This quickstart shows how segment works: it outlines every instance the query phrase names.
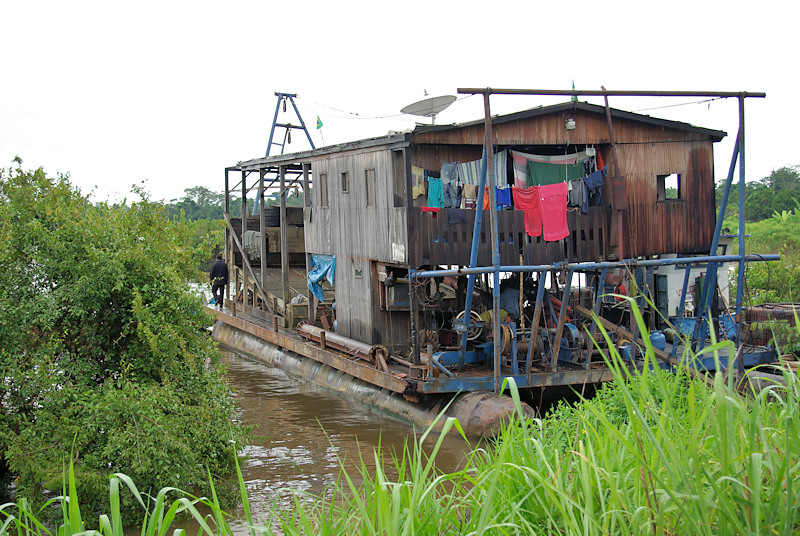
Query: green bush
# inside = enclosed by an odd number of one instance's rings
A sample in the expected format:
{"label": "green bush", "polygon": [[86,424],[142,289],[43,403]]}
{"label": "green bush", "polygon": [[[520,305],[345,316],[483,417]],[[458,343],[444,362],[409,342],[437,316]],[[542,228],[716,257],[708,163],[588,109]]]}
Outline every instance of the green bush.
{"label": "green bush", "polygon": [[9,471],[17,477],[18,490],[36,505],[60,489],[63,466],[72,451],[82,496],[88,508],[101,508],[109,473],[130,473],[145,492],[168,485],[202,489],[208,484],[206,468],[216,475],[230,473],[235,455],[233,444],[243,433],[233,424],[234,406],[216,348],[206,331],[212,320],[186,283],[196,275],[195,255],[189,238],[193,232],[182,222],[167,220],[160,204],[150,202],[140,191],[141,200],[124,206],[91,205],[63,176],[48,178],[41,169],[27,172],[19,168],[0,172],[0,308],[0,363],[5,381],[0,386],[0,448]]}

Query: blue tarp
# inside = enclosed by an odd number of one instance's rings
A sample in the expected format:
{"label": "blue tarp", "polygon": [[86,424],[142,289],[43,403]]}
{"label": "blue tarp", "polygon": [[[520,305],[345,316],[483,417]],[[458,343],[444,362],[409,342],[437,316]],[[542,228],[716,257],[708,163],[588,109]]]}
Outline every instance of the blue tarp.
{"label": "blue tarp", "polygon": [[320,255],[311,255],[311,269],[308,274],[308,287],[320,302],[324,301],[323,289],[320,284],[322,280],[327,278],[331,285],[334,286],[335,268],[335,256],[318,254]]}

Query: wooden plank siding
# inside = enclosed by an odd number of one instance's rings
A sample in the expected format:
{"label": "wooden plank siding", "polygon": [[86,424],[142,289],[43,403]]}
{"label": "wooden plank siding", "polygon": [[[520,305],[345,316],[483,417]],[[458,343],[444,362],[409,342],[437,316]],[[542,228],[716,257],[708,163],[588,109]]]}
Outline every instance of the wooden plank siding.
{"label": "wooden plank siding", "polygon": [[[502,210],[497,212],[498,220],[499,248],[502,265],[518,265],[520,253],[525,264],[549,264],[565,260],[573,262],[605,259],[608,255],[610,206],[590,207],[588,215],[573,211],[568,212],[568,224],[571,231],[570,236],[560,241],[546,242],[540,237],[529,237],[524,230],[524,212],[517,210]],[[409,264],[413,267],[440,265],[469,265],[474,221],[477,214],[473,209],[465,211],[467,222],[452,225],[448,224],[448,209],[442,209],[437,213],[423,212],[418,208],[409,209],[411,228]],[[481,232],[477,264],[483,266],[491,266],[491,237],[488,229],[489,223],[489,211],[483,211],[483,228]]]}
{"label": "wooden plank siding", "polygon": [[[624,235],[626,256],[647,256],[665,253],[707,253],[711,245],[716,218],[712,152],[711,141],[700,142],[624,144],[618,147],[621,162],[621,172],[626,178],[628,209],[624,214]],[[657,201],[657,175],[680,174],[682,199],[677,200]]]}
{"label": "wooden plank siding", "polygon": [[[408,333],[408,325],[377,314],[377,278],[373,276],[373,262],[406,263],[406,256],[397,257],[398,245],[402,251],[407,247],[407,225],[404,206],[396,207],[394,181],[397,156],[389,148],[380,147],[333,155],[311,162],[313,176],[327,175],[328,207],[315,206],[306,212],[306,244],[309,252],[336,255],[336,271],[335,275],[337,332],[345,336],[374,344],[391,344],[399,331],[403,329],[403,345]],[[367,188],[373,188],[375,203],[367,205]],[[347,173],[347,192],[342,190],[342,173]],[[375,181],[366,186],[367,170],[375,170],[370,175]],[[398,324],[396,329],[384,330],[390,324]],[[398,171],[404,175],[406,170],[402,165]],[[403,190],[400,194],[404,201],[406,194]]]}
{"label": "wooden plank siding", "polygon": [[[561,111],[535,117],[512,120],[500,120],[493,122],[492,131],[495,145],[563,145],[604,144],[610,143],[608,125],[601,106],[594,111],[580,109]],[[692,130],[681,130],[661,125],[646,123],[623,118],[614,118],[613,121],[617,143],[634,143],[664,141],[710,141],[710,135]],[[481,121],[456,128],[444,125],[413,134],[411,144],[453,145],[483,145],[484,127]],[[576,128],[572,130],[565,129],[565,122],[569,117],[575,120]]]}

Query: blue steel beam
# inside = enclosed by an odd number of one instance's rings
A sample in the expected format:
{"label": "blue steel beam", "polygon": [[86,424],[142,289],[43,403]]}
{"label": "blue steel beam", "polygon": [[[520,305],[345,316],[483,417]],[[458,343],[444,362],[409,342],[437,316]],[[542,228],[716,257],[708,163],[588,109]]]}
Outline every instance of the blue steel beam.
{"label": "blue steel beam", "polygon": [[[565,267],[577,272],[601,270],[605,268],[661,266],[708,263],[713,261],[720,262],[738,262],[767,261],[780,260],[780,255],[774,254],[765,255],[723,255],[637,260],[612,261],[608,262],[558,263],[551,265],[522,266],[518,265],[499,266],[500,272],[542,272]],[[495,271],[495,266],[444,270],[410,270],[410,277],[419,279],[443,276],[457,276],[461,275],[490,273]]]}
{"label": "blue steel beam", "polygon": [[[471,311],[475,279],[475,275],[483,272],[469,272],[465,303],[465,315],[464,320],[466,328],[462,335],[461,351],[459,351],[458,370],[462,372],[464,365],[464,354],[467,346],[468,336],[468,330],[471,319]],[[473,231],[470,258],[470,270],[476,266],[479,246],[480,242],[479,238],[482,224],[483,210],[477,210]],[[482,157],[479,188],[478,193],[477,206],[482,207],[484,192],[484,180],[486,175],[487,163],[487,152],[484,150]]]}

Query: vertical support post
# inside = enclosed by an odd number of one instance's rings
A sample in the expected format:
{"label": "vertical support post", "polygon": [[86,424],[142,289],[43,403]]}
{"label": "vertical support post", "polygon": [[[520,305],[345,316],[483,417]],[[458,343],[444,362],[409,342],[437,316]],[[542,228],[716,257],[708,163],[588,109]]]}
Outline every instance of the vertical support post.
{"label": "vertical support post", "polygon": [[[608,96],[604,95],[606,117],[608,125],[614,164],[614,179],[618,180],[612,180],[612,197],[617,198],[620,196],[613,190],[619,186],[619,182],[622,178],[620,171],[618,154],[610,108],[608,101]],[[624,259],[624,235],[622,230],[623,220],[621,207],[614,207],[617,221],[618,258],[619,262]],[[620,267],[620,275],[623,274],[624,269]],[[602,89],[605,90],[604,86]]]}
{"label": "vertical support post", "polygon": [[[305,211],[310,209],[311,205],[311,194],[309,186],[309,178],[310,164],[303,162],[302,167],[303,177],[302,181],[304,196],[303,204],[304,210],[304,224],[305,222]],[[311,290],[307,288],[308,318],[313,325],[316,319],[316,298]],[[310,254],[307,249],[307,245],[304,244],[306,269],[306,273],[310,272],[311,263]]]}
{"label": "vertical support post", "polygon": [[[235,265],[233,261],[235,257],[234,258],[233,248],[228,246],[231,239],[229,236],[230,231],[226,225],[224,236],[225,236],[224,250],[223,254],[226,262],[234,274],[234,279],[238,282]],[[229,174],[230,168],[225,168],[224,189],[224,218],[228,218],[230,216],[229,211],[230,207],[229,186]],[[231,283],[230,277],[225,292],[231,302],[235,302],[235,296],[232,296],[231,291]],[[238,289],[238,285],[233,288]]]}
{"label": "vertical support post", "polygon": [[499,307],[500,265],[498,227],[496,209],[494,168],[493,161],[493,137],[490,108],[490,92],[488,88],[484,93],[484,108],[485,116],[484,120],[485,132],[484,146],[487,157],[487,184],[489,191],[489,209],[491,236],[493,276],[493,320],[494,388],[496,393],[500,393],[501,337],[501,324],[499,316],[500,306]]}
{"label": "vertical support post", "polygon": [[246,171],[242,170],[241,173],[241,181],[242,195],[241,202],[242,234],[242,243],[244,239],[244,234],[247,229],[247,217],[248,219],[247,202]]}
{"label": "vertical support post", "polygon": [[571,268],[563,288],[561,304],[555,338],[554,342],[551,348],[552,354],[550,368],[552,371],[556,371],[558,357],[560,350],[562,336],[566,318],[566,313],[569,301],[569,296],[571,287],[571,283],[575,270]]}
{"label": "vertical support post", "polygon": [[[487,164],[487,153],[484,149],[482,157],[475,221],[473,228],[473,233],[471,245],[470,262],[470,268],[477,267],[477,257],[480,244],[480,234],[482,223],[483,212],[482,207]],[[470,322],[474,288],[476,274],[469,274],[465,300],[465,315],[464,319],[467,329]],[[458,366],[458,370],[462,372],[464,365],[464,358],[468,340],[468,328],[462,335],[461,348],[459,352]]]}
{"label": "vertical support post", "polygon": [[[260,267],[261,287],[267,289],[267,261],[268,257],[267,236],[265,217],[264,194],[264,178],[267,170],[263,168],[259,170],[258,196],[256,204],[258,207],[260,235]],[[262,310],[268,310],[268,304],[264,302],[262,297]]]}
{"label": "vertical support post", "polygon": [[602,302],[602,297],[604,293],[605,278],[608,270],[608,268],[603,268],[598,283],[598,288],[595,296],[594,315],[592,319],[590,331],[588,332],[590,339],[588,343],[588,347],[585,359],[584,368],[586,369],[590,368],[591,356],[593,349],[593,340],[595,336],[596,327],[596,320],[599,316],[600,309]]}
{"label": "vertical support post", "polygon": [[[421,364],[419,337],[417,326],[418,314],[418,309],[416,297],[416,285],[419,280],[413,277],[413,271],[410,271],[409,276],[409,293],[410,323],[413,351],[412,361],[416,366]],[[463,346],[461,351],[463,356]],[[462,360],[460,357],[460,363]]]}
{"label": "vertical support post", "polygon": [[293,326],[293,320],[289,294],[289,255],[287,243],[287,229],[288,231],[286,208],[286,191],[285,176],[286,166],[279,166],[280,188],[280,233],[281,255],[281,263],[284,309],[284,315],[288,326]]}
{"label": "vertical support post", "polygon": [[[744,95],[740,94],[739,99],[739,124],[738,147],[740,161],[739,162],[739,249],[738,253],[740,257],[737,284],[736,320],[737,322],[737,348],[742,345],[742,329],[743,325],[742,310],[743,291],[744,281],[745,253],[745,208],[744,204],[745,192],[745,133],[744,128],[745,124]],[[743,358],[739,364],[743,370]]]}
{"label": "vertical support post", "polygon": [[[247,204],[247,189],[246,182],[247,172],[242,169],[241,174],[241,236],[240,245],[244,244],[244,236],[247,230],[247,221],[248,217]],[[248,300],[248,275],[245,271],[242,275],[243,303],[247,304]],[[243,264],[248,262],[244,251],[240,251],[243,259]],[[255,291],[253,295],[255,296]]]}
{"label": "vertical support post", "polygon": [[534,313],[531,328],[531,349],[529,349],[529,353],[526,365],[527,373],[530,374],[532,362],[532,348],[535,343],[534,341],[538,341],[538,337],[539,325],[543,306],[542,301],[544,297],[545,287],[545,272],[539,272],[537,290]]}
{"label": "vertical support post", "polygon": [[225,189],[224,196],[224,212],[229,214],[230,210],[229,184],[229,173],[230,169],[226,167],[225,172],[225,178],[224,185]]}

